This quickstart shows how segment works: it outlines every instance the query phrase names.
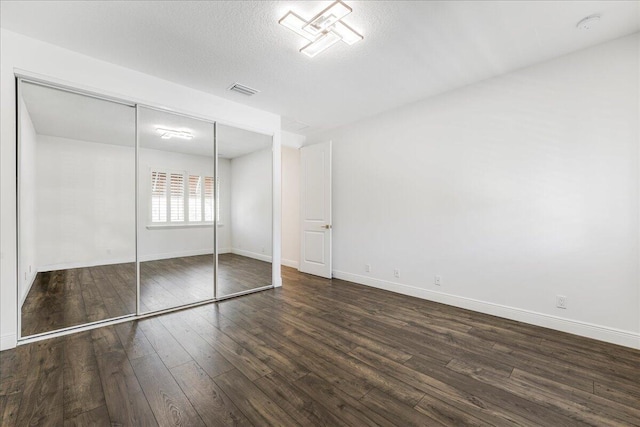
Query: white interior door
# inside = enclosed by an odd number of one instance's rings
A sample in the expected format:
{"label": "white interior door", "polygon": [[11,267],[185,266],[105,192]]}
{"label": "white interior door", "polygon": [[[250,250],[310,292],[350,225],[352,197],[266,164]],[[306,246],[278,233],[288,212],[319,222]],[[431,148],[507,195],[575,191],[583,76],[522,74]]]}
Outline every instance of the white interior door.
{"label": "white interior door", "polygon": [[304,273],[308,273],[328,278],[332,278],[332,269],[331,250],[332,246],[331,197],[331,142],[329,142],[308,146],[301,149],[301,251],[299,270]]}

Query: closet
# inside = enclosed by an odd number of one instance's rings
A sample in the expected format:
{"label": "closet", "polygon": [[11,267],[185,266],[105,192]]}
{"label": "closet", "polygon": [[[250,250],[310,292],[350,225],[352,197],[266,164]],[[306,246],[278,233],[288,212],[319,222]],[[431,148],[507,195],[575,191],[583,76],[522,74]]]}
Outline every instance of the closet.
{"label": "closet", "polygon": [[18,117],[17,162],[19,340],[91,325],[142,316],[238,296],[272,288],[273,221],[273,137],[267,135],[164,109],[30,79],[17,78]]}

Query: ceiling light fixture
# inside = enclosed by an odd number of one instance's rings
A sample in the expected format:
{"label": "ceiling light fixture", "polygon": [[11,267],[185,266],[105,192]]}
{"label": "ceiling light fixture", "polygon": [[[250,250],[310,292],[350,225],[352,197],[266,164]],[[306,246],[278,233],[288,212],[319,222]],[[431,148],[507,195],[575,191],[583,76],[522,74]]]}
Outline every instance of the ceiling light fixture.
{"label": "ceiling light fixture", "polygon": [[193,136],[190,132],[178,130],[162,128],[156,128],[156,130],[160,135],[162,139],[170,139],[174,137],[191,140]]}
{"label": "ceiling light fixture", "polygon": [[336,0],[334,3],[309,20],[304,19],[293,11],[289,11],[284,17],[279,20],[280,24],[311,42],[301,48],[300,52],[310,57],[314,57],[339,41],[343,41],[350,46],[364,38],[364,37],[341,20],[353,10],[340,0]]}

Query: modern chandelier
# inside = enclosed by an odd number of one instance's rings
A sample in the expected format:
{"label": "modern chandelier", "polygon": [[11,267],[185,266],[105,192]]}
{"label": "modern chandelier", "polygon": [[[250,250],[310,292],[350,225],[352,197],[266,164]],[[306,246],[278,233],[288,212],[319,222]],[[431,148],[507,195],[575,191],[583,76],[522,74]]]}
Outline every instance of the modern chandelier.
{"label": "modern chandelier", "polygon": [[282,25],[308,40],[310,42],[299,50],[300,52],[312,58],[341,40],[350,46],[364,38],[358,33],[341,20],[353,10],[340,0],[336,0],[335,2],[308,21],[292,11],[290,11],[278,21]]}

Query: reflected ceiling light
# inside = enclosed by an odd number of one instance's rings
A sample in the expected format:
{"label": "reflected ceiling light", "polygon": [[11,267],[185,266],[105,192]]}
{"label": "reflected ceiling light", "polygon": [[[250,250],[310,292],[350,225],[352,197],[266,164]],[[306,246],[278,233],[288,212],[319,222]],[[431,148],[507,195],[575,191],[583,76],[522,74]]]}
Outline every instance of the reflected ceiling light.
{"label": "reflected ceiling light", "polygon": [[341,40],[350,46],[364,38],[358,33],[341,20],[353,10],[340,0],[336,0],[335,2],[318,14],[309,20],[306,20],[291,10],[278,22],[282,25],[311,42],[301,48],[300,52],[310,57],[314,57],[331,46]]}
{"label": "reflected ceiling light", "polygon": [[186,131],[177,130],[164,128],[156,128],[156,130],[160,135],[162,139],[170,139],[174,137],[191,140],[193,136],[190,132]]}

